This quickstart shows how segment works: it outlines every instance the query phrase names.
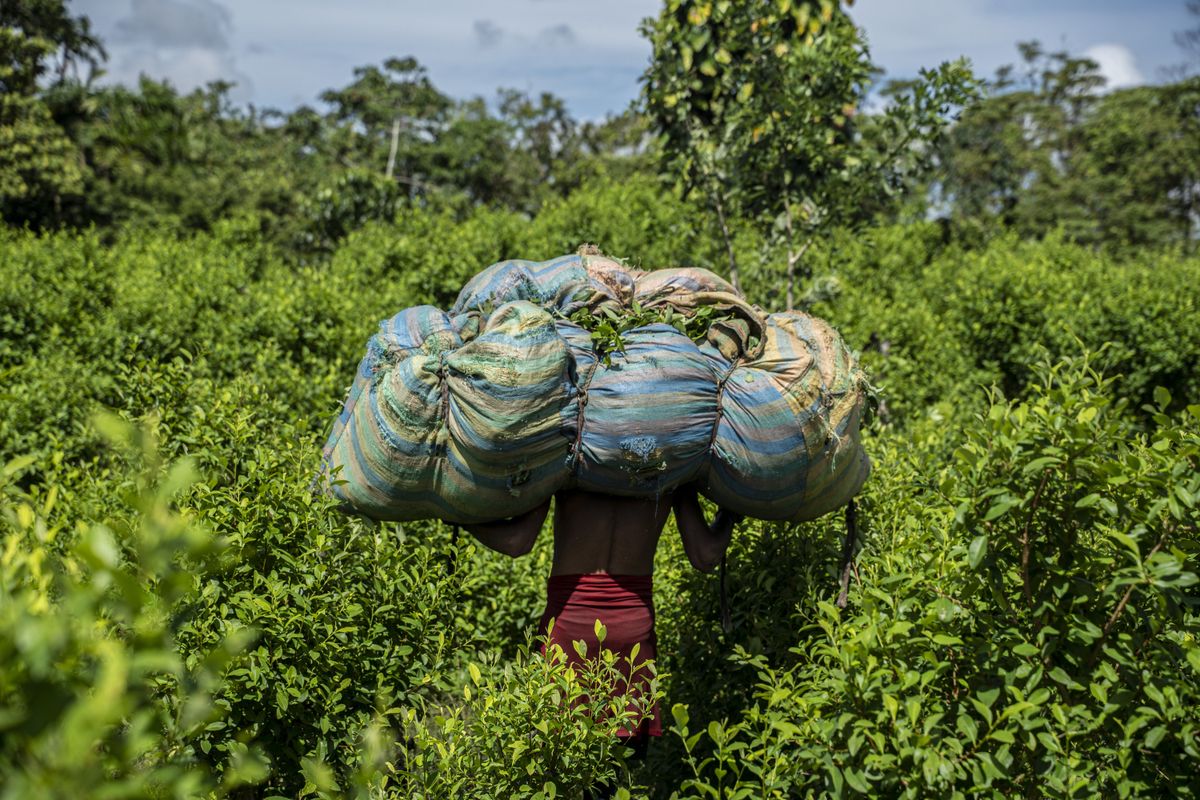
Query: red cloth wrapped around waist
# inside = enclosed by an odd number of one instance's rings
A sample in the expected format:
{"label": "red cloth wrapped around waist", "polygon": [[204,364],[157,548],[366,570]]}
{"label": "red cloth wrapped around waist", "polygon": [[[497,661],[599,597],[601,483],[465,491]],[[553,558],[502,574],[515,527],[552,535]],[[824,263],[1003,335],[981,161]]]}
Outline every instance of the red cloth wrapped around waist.
{"label": "red cloth wrapped around waist", "polygon": [[[652,591],[652,575],[612,575],[605,573],[550,576],[547,588],[547,607],[540,624],[539,635],[545,635],[552,618],[554,623],[550,641],[560,646],[572,665],[582,662],[572,643],[579,640],[586,642],[588,657],[594,656],[601,646],[616,653],[621,671],[635,696],[646,690],[650,679],[648,669],[632,670],[628,661],[634,645],[638,645],[637,665],[656,657]],[[644,719],[634,729],[618,732],[624,736],[662,736],[660,709],[656,703],[651,712],[653,716]],[[598,619],[606,630],[603,645],[596,640],[595,626]]]}

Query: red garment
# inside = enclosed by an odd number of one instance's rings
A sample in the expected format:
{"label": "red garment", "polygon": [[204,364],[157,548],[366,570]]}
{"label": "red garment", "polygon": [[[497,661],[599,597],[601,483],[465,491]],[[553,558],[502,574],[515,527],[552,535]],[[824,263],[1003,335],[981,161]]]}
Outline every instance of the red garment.
{"label": "red garment", "polygon": [[[539,626],[539,635],[545,635],[550,621],[555,619],[550,642],[560,645],[572,665],[580,664],[581,660],[572,643],[582,639],[586,644],[589,659],[599,650],[594,621],[598,620],[607,628],[603,648],[613,651],[627,683],[630,679],[631,670],[628,659],[635,643],[640,645],[636,664],[640,664],[657,656],[652,595],[652,577],[648,575],[612,575],[605,573],[550,576],[547,589],[548,604]],[[633,728],[616,732],[622,737],[662,736],[661,713],[657,701],[645,718]],[[644,668],[634,673],[631,694],[639,696],[649,688],[650,672]]]}

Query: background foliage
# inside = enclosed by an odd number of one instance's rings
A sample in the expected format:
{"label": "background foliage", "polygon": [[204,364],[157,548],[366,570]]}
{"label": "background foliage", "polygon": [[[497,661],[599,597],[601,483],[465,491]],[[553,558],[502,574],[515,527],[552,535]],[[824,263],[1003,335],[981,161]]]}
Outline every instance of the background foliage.
{"label": "background foliage", "polygon": [[[415,60],[394,58],[321,95],[322,108],[265,113],[232,107],[222,84],[182,96],[167,84],[98,88],[92,80],[105,55],[85,23],[51,0],[0,8],[0,393],[0,797],[576,797],[598,783],[649,797],[953,796],[1192,797],[1200,790],[1200,655],[1197,577],[1200,455],[1200,258],[1196,258],[1197,79],[1102,93],[1094,62],[1024,44],[1021,64],[984,83],[952,64],[889,88],[881,111],[863,110],[873,74],[864,40],[834,3],[670,3],[645,28],[656,49],[643,108],[596,123],[574,121],[557,98],[502,91],[495,103],[446,97]],[[860,504],[861,547],[846,609],[833,606],[843,525],[836,515],[799,526],[743,522],[729,554],[733,629],[719,627],[717,578],[689,570],[672,527],[657,560],[658,678],[668,731],[644,764],[628,764],[589,705],[604,704],[610,665],[570,672],[532,641],[551,558],[548,535],[518,561],[480,550],[437,522],[380,525],[344,517],[308,490],[321,443],[375,322],[419,302],[447,306],[470,275],[500,258],[550,259],[587,242],[645,268],[685,264],[738,272],[743,290],[765,308],[795,303],[831,320],[860,354],[882,396],[866,439],[876,469]],[[794,28],[761,32],[798,51],[757,65],[735,56],[743,21],[786,14]],[[769,185],[751,151],[760,122],[775,153],[825,154],[819,170]],[[752,75],[786,61],[800,78],[852,66],[844,81],[763,83]],[[800,129],[769,118],[770,92],[809,114]],[[788,212],[808,214],[802,239],[779,221]],[[712,104],[757,82],[737,109]],[[668,107],[670,86],[691,94]]]}

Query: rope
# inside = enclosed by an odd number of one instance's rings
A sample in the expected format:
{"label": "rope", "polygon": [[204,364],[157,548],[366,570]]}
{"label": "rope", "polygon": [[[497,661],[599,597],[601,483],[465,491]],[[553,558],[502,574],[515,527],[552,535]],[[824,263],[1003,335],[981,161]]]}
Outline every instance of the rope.
{"label": "rope", "polygon": [[[449,427],[449,402],[448,369],[446,362],[446,353],[439,353],[439,365],[438,369],[440,397],[439,406],[439,419],[437,425],[439,430],[444,426]],[[440,455],[444,456],[448,447],[449,434],[448,429],[444,438],[438,449]]]}
{"label": "rope", "polygon": [[720,378],[717,383],[716,404],[716,412],[713,425],[710,436],[710,440],[708,448],[711,451],[715,445],[719,428],[723,415],[723,408],[722,404],[724,387],[729,378],[734,370],[738,365],[737,361],[733,361]]}
{"label": "rope", "polygon": [[[720,598],[720,622],[722,630],[726,634],[731,633],[733,628],[728,598],[727,581],[727,556],[723,552],[719,570]],[[738,366],[738,362],[735,358],[717,382],[716,411],[708,448],[710,452],[714,448],[723,414],[722,400],[725,386],[734,369]]]}
{"label": "rope", "polygon": [[588,397],[588,390],[592,379],[600,364],[598,356],[593,362],[582,384],[579,388],[579,396],[577,418],[577,430],[571,453],[571,477],[575,477],[579,461],[579,451],[585,419],[585,414]]}

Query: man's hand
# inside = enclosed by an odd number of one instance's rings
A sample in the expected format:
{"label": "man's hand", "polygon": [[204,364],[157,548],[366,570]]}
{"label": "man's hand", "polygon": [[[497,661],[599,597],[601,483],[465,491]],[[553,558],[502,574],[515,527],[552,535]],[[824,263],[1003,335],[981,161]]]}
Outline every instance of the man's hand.
{"label": "man's hand", "polygon": [[461,526],[469,533],[490,549],[514,557],[527,554],[532,548],[547,516],[551,505],[551,498],[547,498],[544,503],[524,514],[505,520]]}

